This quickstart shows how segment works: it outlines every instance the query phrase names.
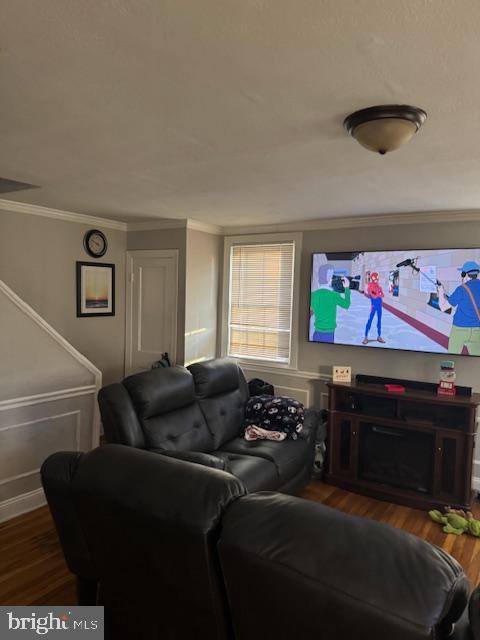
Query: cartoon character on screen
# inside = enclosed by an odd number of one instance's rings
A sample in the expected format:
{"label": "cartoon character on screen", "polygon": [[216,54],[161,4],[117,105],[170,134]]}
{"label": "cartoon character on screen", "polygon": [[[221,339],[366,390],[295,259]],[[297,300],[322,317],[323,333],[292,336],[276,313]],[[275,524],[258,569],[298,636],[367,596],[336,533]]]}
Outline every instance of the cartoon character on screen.
{"label": "cartoon character on screen", "polygon": [[351,302],[350,300],[351,296],[349,280],[343,276],[340,278],[344,291],[340,292],[333,289],[332,282],[334,275],[334,267],[330,264],[322,264],[318,270],[318,278],[319,288],[311,293],[311,313],[314,317],[314,327],[313,340],[317,342],[333,343],[336,326],[337,306],[348,310]]}
{"label": "cartoon character on screen", "polygon": [[446,311],[452,307],[456,307],[448,344],[448,352],[460,354],[465,346],[470,355],[480,355],[480,282],[478,278],[480,271],[480,265],[473,261],[467,261],[457,270],[461,272],[461,283],[450,296],[446,294],[442,284],[438,284],[437,288],[439,300],[439,306],[442,311]]}
{"label": "cartoon character on screen", "polygon": [[379,274],[373,271],[370,275],[370,280],[367,287],[367,297],[370,298],[371,304],[370,313],[365,330],[365,336],[361,344],[367,345],[369,342],[368,335],[375,316],[377,316],[377,341],[384,344],[385,342],[381,335],[381,330],[382,312],[384,293],[379,281]]}

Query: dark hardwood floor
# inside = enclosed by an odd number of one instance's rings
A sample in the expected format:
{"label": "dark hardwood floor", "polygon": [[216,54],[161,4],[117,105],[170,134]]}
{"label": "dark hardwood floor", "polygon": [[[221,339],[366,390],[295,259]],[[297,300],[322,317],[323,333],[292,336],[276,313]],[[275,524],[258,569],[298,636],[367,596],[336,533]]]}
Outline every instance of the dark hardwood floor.
{"label": "dark hardwood floor", "polygon": [[0,605],[63,605],[76,604],[75,581],[67,568],[48,507],[43,507],[0,524]]}
{"label": "dark hardwood floor", "polygon": [[[48,508],[44,507],[0,524],[0,605],[67,605],[76,603],[74,578],[68,572]],[[430,520],[427,514],[421,511],[365,497],[336,488],[318,481],[312,481],[303,491],[302,496],[349,513],[378,520],[420,536],[452,554],[463,566],[470,580],[472,587],[480,581],[480,540],[466,535],[458,536],[443,534],[441,527]],[[475,502],[473,509],[476,518],[480,518],[480,503]]]}

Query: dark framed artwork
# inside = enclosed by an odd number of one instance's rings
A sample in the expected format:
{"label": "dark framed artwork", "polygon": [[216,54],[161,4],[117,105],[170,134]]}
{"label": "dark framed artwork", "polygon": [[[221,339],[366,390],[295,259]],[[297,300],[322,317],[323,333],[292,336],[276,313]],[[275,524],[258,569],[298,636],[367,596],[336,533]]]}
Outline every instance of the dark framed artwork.
{"label": "dark framed artwork", "polygon": [[76,262],[76,287],[77,309],[77,317],[111,316],[115,315],[115,264],[84,262]]}

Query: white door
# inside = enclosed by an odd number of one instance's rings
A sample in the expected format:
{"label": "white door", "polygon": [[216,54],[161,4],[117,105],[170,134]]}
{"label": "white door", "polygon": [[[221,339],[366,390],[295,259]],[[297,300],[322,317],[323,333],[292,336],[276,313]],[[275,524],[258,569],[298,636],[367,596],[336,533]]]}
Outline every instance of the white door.
{"label": "white door", "polygon": [[125,376],[151,368],[152,363],[161,358],[162,353],[167,352],[173,365],[176,355],[177,324],[178,258],[178,250],[156,250],[152,251],[135,251],[127,252],[126,336],[125,363]]}

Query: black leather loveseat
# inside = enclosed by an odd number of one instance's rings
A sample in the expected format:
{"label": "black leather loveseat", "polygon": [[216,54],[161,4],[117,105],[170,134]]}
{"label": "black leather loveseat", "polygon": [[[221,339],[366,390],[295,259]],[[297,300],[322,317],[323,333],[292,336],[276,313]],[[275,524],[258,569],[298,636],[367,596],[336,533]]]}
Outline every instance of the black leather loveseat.
{"label": "black leather loveseat", "polygon": [[468,584],[461,566],[445,552],[414,536],[373,521],[344,514],[319,504],[278,493],[247,494],[244,486],[233,474],[120,445],[106,445],[86,454],[58,452],[47,459],[40,473],[69,568],[79,579],[81,604],[104,604],[110,640],[204,640],[312,640],[446,640],[480,640],[478,590],[472,596],[468,621]]}
{"label": "black leather loveseat", "polygon": [[286,493],[294,493],[307,483],[312,473],[318,415],[313,411],[306,411],[304,428],[299,439],[280,442],[264,441],[247,442],[239,436],[243,426],[245,405],[249,396],[248,387],[241,369],[234,361],[220,359],[193,365],[188,370],[182,367],[160,368],[127,377],[122,382],[104,387],[99,394],[99,403],[105,435],[108,442],[127,445],[227,471],[240,478],[248,491],[275,490]]}

